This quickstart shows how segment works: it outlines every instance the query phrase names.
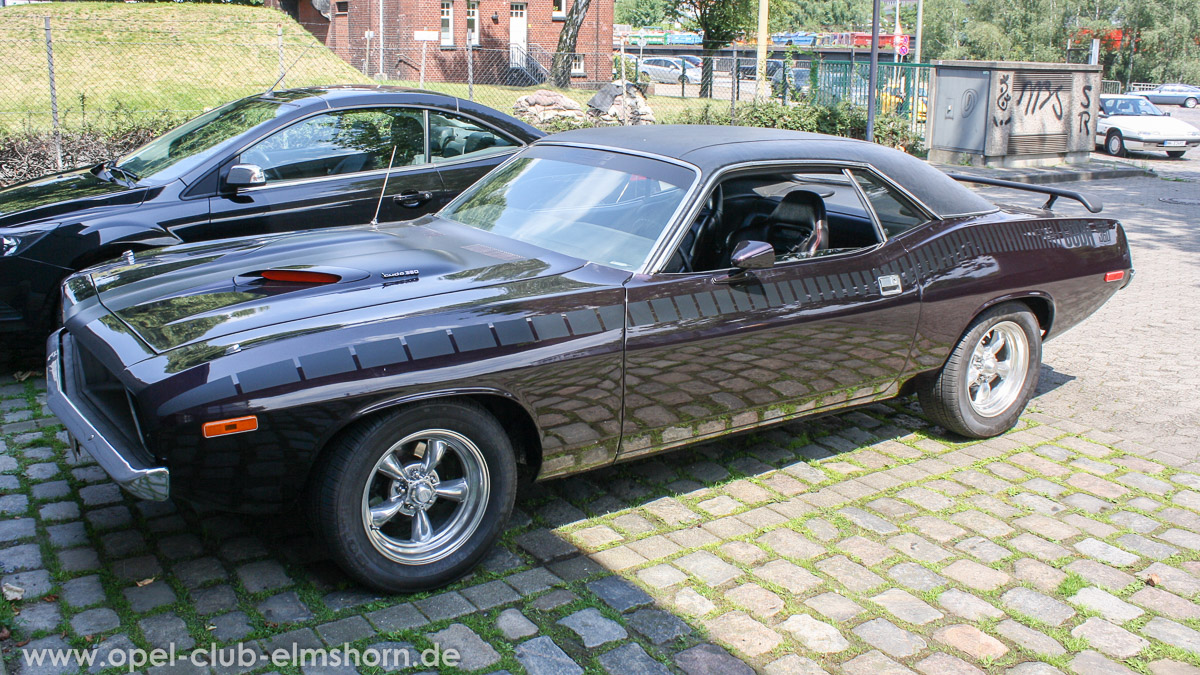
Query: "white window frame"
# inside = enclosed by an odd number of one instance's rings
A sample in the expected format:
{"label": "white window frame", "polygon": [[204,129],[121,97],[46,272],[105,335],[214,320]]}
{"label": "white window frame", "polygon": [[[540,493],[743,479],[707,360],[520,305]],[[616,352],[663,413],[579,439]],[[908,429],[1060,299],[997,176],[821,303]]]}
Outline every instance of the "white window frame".
{"label": "white window frame", "polygon": [[452,1],[441,1],[440,46],[454,46],[454,7]]}
{"label": "white window frame", "polygon": [[566,19],[566,0],[551,0],[552,6],[552,19]]}
{"label": "white window frame", "polygon": [[472,46],[480,46],[479,9],[479,1],[468,1],[467,6],[467,19],[466,26],[468,33],[468,43]]}
{"label": "white window frame", "polygon": [[585,54],[576,53],[572,55],[570,76],[585,76],[587,75]]}

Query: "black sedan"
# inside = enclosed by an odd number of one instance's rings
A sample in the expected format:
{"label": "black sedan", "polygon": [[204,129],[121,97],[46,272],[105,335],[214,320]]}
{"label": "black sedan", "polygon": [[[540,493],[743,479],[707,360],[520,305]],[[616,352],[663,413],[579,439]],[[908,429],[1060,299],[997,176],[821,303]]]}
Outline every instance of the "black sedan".
{"label": "black sedan", "polygon": [[57,174],[0,190],[0,332],[48,332],[55,322],[61,280],[78,269],[128,253],[134,258],[145,249],[179,243],[367,222],[374,216],[387,175],[387,191],[377,217],[385,221],[416,217],[437,210],[511,154],[544,133],[518,120],[471,102],[431,92],[383,87],[341,86],[271,92],[239,100],[206,113],[121,158],[86,169]]}
{"label": "black sedan", "polygon": [[362,582],[391,591],[427,588],[459,578],[487,553],[513,507],[518,476],[554,478],[731,434],[917,391],[926,413],[946,428],[973,438],[997,435],[1013,427],[1037,385],[1042,344],[1087,318],[1130,280],[1131,258],[1121,225],[1110,218],[1057,216],[1048,210],[1057,196],[1070,196],[1099,211],[1086,197],[1054,188],[1008,184],[1052,196],[1043,209],[998,208],[919,159],[862,141],[766,129],[667,126],[579,130],[544,138],[510,159],[436,214],[407,222],[255,237],[171,248],[73,275],[64,286],[65,327],[48,340],[48,404],[87,451],[125,488],[146,499],[176,498],[222,509],[268,512],[302,500],[341,565]]}

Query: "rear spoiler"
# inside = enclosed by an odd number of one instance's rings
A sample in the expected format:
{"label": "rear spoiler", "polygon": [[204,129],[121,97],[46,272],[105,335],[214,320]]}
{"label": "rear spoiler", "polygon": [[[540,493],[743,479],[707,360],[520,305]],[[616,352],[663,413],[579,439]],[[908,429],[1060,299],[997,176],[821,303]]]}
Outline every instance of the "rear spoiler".
{"label": "rear spoiler", "polygon": [[967,182],[1039,193],[1049,195],[1049,197],[1042,208],[1049,211],[1059,197],[1069,198],[1079,202],[1091,213],[1098,213],[1102,211],[1103,205],[1099,200],[1082,193],[1058,188],[983,177],[962,174],[948,173],[949,178],[962,182]]}

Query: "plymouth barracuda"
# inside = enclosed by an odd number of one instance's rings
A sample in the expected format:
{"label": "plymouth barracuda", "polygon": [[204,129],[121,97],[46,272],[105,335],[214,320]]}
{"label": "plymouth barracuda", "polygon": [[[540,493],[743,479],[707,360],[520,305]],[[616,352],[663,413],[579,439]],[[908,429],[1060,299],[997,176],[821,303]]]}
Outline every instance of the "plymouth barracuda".
{"label": "plymouth barracuda", "polygon": [[927,415],[952,432],[975,438],[997,435],[1014,426],[1038,382],[1042,344],[1083,321],[1129,281],[1133,268],[1123,228],[1111,218],[1054,215],[1049,209],[1060,195],[1080,200],[1093,214],[1101,208],[1083,195],[1048,187],[1016,186],[1051,195],[1043,208],[998,207],[932,166],[901,152],[860,141],[769,129],[665,126],[576,130],[541,139],[507,161],[438,212],[412,221],[250,237],[171,247],[104,264],[71,276],[62,287],[65,325],[48,340],[49,405],[77,440],[121,486],[143,499],[177,499],[220,509],[259,512],[305,503],[314,527],[349,574],[373,587],[401,592],[440,585],[464,575],[488,552],[513,508],[519,474],[539,481],[642,457],[692,443],[916,392]]}

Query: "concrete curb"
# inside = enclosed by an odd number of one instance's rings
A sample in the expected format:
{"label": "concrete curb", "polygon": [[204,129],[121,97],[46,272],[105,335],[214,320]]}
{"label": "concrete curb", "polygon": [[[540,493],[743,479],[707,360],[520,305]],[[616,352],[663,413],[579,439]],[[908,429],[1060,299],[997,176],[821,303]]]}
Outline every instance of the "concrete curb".
{"label": "concrete curb", "polygon": [[1103,180],[1122,178],[1156,176],[1153,171],[1118,162],[1097,162],[1078,165],[1041,168],[1015,169],[970,167],[936,164],[932,165],[943,171],[1031,184],[1048,184],[1069,182]]}

